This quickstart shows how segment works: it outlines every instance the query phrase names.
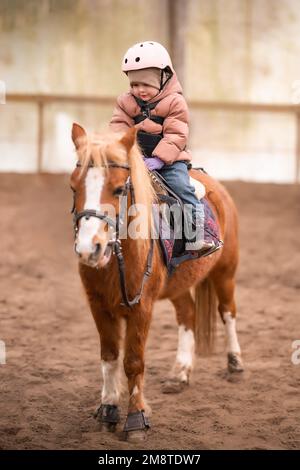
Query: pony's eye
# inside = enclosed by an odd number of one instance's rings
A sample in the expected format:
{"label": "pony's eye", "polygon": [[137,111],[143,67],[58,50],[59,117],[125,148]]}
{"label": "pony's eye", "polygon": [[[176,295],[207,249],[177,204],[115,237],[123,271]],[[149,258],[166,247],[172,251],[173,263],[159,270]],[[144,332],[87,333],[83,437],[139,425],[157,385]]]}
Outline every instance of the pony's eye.
{"label": "pony's eye", "polygon": [[119,186],[121,187],[116,187],[118,188],[114,189],[113,194],[115,196],[121,196],[123,194],[124,190],[124,186]]}

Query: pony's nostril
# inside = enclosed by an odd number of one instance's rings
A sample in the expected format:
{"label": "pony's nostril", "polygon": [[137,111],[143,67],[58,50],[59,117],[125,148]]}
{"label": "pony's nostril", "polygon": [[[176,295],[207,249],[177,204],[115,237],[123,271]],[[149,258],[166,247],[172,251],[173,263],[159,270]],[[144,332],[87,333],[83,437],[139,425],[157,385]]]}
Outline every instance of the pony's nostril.
{"label": "pony's nostril", "polygon": [[80,252],[79,253],[77,249],[77,245],[75,242],[74,246],[74,250],[76,254],[80,257],[82,256]]}
{"label": "pony's nostril", "polygon": [[93,256],[98,256],[100,253],[101,249],[101,245],[102,244],[99,243],[95,244],[95,250],[93,254]]}

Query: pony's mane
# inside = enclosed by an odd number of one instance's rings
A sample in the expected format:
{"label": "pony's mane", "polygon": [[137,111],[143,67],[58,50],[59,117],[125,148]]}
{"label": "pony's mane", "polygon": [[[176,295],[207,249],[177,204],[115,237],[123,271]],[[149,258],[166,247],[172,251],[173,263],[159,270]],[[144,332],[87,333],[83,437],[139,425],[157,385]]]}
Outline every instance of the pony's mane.
{"label": "pony's mane", "polygon": [[110,132],[105,134],[89,134],[79,142],[79,146],[77,150],[77,154],[81,165],[81,171],[83,172],[91,162],[95,166],[104,167],[105,171],[109,172],[109,168],[108,163],[111,162],[123,165],[129,165],[130,169],[130,175],[134,191],[136,204],[142,205],[147,209],[149,231],[153,224],[152,215],[152,204],[157,202],[156,194],[153,188],[151,180],[143,160],[141,152],[136,142],[134,144],[128,152],[122,141],[123,133],[114,133]]}

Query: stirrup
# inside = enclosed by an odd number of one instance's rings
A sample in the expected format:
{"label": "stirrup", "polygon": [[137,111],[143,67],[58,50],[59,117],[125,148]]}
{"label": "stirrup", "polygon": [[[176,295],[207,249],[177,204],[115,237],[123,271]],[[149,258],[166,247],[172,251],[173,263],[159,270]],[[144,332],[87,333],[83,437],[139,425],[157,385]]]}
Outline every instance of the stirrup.
{"label": "stirrup", "polygon": [[197,240],[198,241],[187,241],[185,245],[185,250],[188,251],[196,251],[200,253],[202,251],[204,252],[214,247],[215,245],[216,244],[212,241],[213,242],[209,242]]}
{"label": "stirrup", "polygon": [[225,243],[221,240],[218,240],[211,249],[209,249],[202,254],[201,253],[201,249],[200,251],[201,257],[205,257],[208,256],[213,253],[220,249],[224,244]]}
{"label": "stirrup", "polygon": [[[213,253],[222,247],[224,243],[220,240],[216,241],[218,242],[205,243],[201,248],[197,248],[196,242],[190,242],[186,243],[185,251],[189,252],[193,252],[192,251],[196,252],[199,256],[204,257],[209,255]],[[195,244],[195,246],[192,245]]]}

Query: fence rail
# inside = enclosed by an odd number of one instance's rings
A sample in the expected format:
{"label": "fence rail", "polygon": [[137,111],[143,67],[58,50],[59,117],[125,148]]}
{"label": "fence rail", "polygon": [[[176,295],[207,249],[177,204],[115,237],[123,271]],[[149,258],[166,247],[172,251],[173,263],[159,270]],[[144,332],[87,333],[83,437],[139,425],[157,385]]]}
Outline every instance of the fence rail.
{"label": "fence rail", "polygon": [[[44,123],[44,112],[45,106],[54,103],[89,104],[100,105],[110,105],[113,107],[115,103],[115,97],[108,97],[73,95],[27,94],[21,94],[11,93],[6,95],[6,102],[31,103],[37,105],[38,121],[37,144],[37,166],[38,172],[42,172],[43,162]],[[260,112],[289,114],[293,115],[296,121],[296,135],[295,158],[295,182],[300,183],[300,106],[291,104],[274,104],[252,103],[226,102],[191,100],[187,103],[191,109],[196,109],[239,112]]]}

